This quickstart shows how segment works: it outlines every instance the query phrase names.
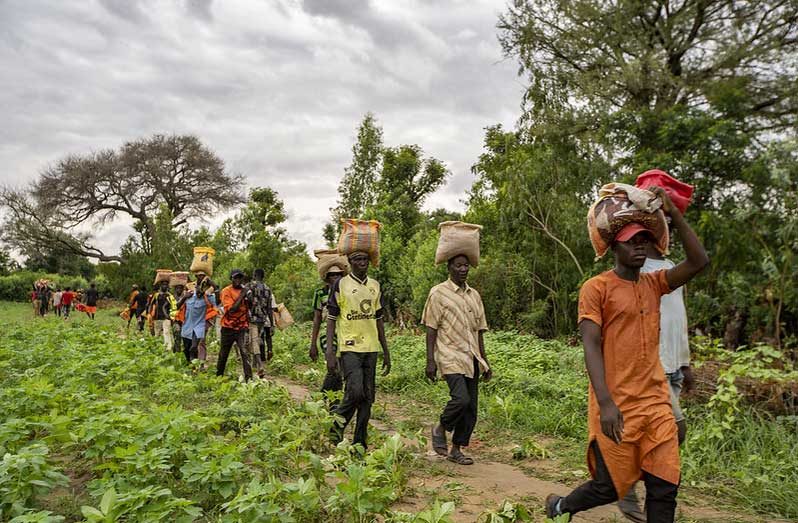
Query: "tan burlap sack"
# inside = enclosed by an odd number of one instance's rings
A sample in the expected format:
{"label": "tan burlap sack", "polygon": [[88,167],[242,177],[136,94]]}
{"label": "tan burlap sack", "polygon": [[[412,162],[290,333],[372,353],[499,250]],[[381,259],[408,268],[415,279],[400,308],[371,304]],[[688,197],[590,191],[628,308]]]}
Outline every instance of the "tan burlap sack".
{"label": "tan burlap sack", "polygon": [[364,252],[368,254],[372,265],[379,266],[379,231],[382,226],[380,222],[373,220],[343,219],[342,222],[343,226],[338,243],[338,252],[345,256],[355,252]]}
{"label": "tan burlap sack", "polygon": [[170,278],[172,274],[172,269],[156,269],[156,276],[154,281],[154,285],[158,285],[160,282],[164,281],[169,282]]}
{"label": "tan burlap sack", "polygon": [[278,329],[283,330],[290,326],[294,324],[294,320],[292,316],[283,303],[279,303],[273,312],[274,324]]}
{"label": "tan burlap sack", "polygon": [[347,257],[341,254],[335,249],[321,249],[314,251],[314,255],[318,258],[316,264],[319,275],[322,280],[325,280],[328,271],[334,266],[336,266],[342,270],[344,274],[349,274],[350,268]]}
{"label": "tan burlap sack", "polygon": [[170,277],[169,282],[170,287],[175,287],[179,285],[186,286],[188,282],[189,273],[182,271],[177,271],[172,273]]}
{"label": "tan burlap sack", "polygon": [[203,272],[210,277],[213,273],[213,261],[215,254],[215,250],[210,247],[196,247],[193,249],[194,257],[189,270],[193,273],[196,272]]}
{"label": "tan burlap sack", "polygon": [[479,244],[481,225],[471,224],[459,221],[449,221],[439,223],[440,235],[435,257],[435,264],[444,263],[455,256],[462,255],[467,257],[471,266],[478,266],[480,255],[480,248]]}

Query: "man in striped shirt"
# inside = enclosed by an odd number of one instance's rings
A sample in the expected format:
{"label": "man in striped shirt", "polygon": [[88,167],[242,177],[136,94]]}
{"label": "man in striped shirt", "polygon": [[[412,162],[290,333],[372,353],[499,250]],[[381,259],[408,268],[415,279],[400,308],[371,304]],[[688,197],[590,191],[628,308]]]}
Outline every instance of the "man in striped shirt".
{"label": "man in striped shirt", "polygon": [[[463,454],[461,448],[468,445],[477,420],[478,385],[480,374],[486,382],[492,375],[485,352],[483,334],[488,328],[480,294],[466,283],[470,265],[468,258],[462,254],[448,260],[449,279],[431,289],[422,316],[422,322],[427,328],[427,358],[426,375],[433,382],[438,372],[446,380],[451,396],[440,417],[439,423],[432,429],[432,441],[435,452],[458,464],[467,465],[473,464],[473,459]],[[446,432],[453,432],[452,446],[450,451],[446,439]]]}

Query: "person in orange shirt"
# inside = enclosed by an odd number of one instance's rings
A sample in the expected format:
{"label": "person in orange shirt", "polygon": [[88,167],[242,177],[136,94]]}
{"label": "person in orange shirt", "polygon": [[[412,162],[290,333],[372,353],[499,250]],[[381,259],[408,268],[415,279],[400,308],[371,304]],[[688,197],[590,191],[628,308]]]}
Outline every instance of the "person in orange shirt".
{"label": "person in orange shirt", "polygon": [[588,416],[589,438],[587,457],[592,478],[565,497],[550,494],[545,501],[546,515],[551,518],[566,514],[570,515],[617,501],[642,477],[646,487],[646,516],[649,523],[674,522],[680,470],[677,428],[671,405],[670,392],[659,357],[660,297],[688,282],[710,263],[705,249],[663,189],[653,187],[653,191],[662,201],[664,210],[679,233],[686,253],[686,259],[671,269],[641,274],[649,243],[655,241],[650,232],[638,223],[629,223],[618,232],[612,244],[616,267],[587,281],[579,292],[579,326],[583,341],[586,365],[590,380]]}
{"label": "person in orange shirt", "polygon": [[246,302],[246,293],[243,288],[244,274],[241,269],[232,269],[231,274],[231,280],[232,284],[222,289],[220,299],[224,309],[224,314],[221,321],[220,352],[217,362],[217,376],[224,375],[226,363],[233,345],[235,344],[243,366],[245,382],[252,379],[251,359],[246,341],[246,337],[249,328],[248,309]]}

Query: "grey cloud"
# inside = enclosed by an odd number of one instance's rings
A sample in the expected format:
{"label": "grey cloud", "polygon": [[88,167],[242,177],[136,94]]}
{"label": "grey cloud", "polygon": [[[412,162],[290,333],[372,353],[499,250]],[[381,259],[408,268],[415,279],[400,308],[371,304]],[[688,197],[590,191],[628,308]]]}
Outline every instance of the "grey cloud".
{"label": "grey cloud", "polygon": [[[515,76],[515,64],[503,62],[495,36],[496,13],[503,9],[504,0],[467,1],[450,0],[404,5],[400,0],[380,3],[338,1],[214,2],[203,0],[87,3],[11,0],[0,3],[0,116],[5,124],[0,130],[0,183],[20,184],[32,180],[41,169],[65,155],[121,145],[125,141],[157,132],[194,133],[223,158],[231,171],[246,175],[250,186],[270,185],[287,201],[289,233],[313,246],[321,243],[321,230],[337,197],[336,187],[350,158],[357,125],[367,111],[374,112],[384,129],[386,144],[416,143],[429,155],[443,160],[453,172],[448,184],[429,199],[426,208],[443,206],[462,211],[464,192],[474,180],[468,169],[481,152],[484,127],[501,122],[510,128],[517,117],[522,88]],[[123,222],[103,237],[102,242],[116,247],[129,229]]]}

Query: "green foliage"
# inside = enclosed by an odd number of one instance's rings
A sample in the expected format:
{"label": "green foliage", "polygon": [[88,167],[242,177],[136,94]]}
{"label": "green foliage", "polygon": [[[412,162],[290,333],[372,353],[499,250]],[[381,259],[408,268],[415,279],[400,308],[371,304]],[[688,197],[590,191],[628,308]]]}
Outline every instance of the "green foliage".
{"label": "green foliage", "polygon": [[382,138],[383,133],[373,114],[367,113],[364,117],[358,129],[357,139],[352,148],[353,158],[350,166],[346,168],[344,175],[338,189],[339,196],[338,203],[332,213],[333,222],[329,227],[325,226],[325,238],[328,242],[335,241],[336,231],[340,231],[340,219],[361,217],[367,209],[375,203],[377,198],[377,182],[382,164],[384,151]]}
{"label": "green foliage", "polygon": [[47,493],[57,486],[67,484],[69,479],[47,460],[49,449],[46,445],[35,443],[20,449],[15,453],[6,453],[0,462],[0,517],[23,515],[35,499]]}

